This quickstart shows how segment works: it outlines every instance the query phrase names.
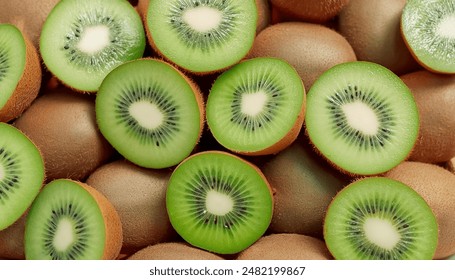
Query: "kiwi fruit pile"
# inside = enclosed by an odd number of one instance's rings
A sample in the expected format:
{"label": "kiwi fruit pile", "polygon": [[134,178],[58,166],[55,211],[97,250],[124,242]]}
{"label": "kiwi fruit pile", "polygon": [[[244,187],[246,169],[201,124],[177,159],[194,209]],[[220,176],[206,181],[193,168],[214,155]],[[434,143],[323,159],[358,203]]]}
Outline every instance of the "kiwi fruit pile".
{"label": "kiwi fruit pile", "polygon": [[453,0],[374,0],[326,0],[322,1],[292,0],[79,0],[13,1],[0,0],[0,207],[0,259],[29,260],[425,260],[455,260],[455,124],[452,109],[455,105],[455,5]]}

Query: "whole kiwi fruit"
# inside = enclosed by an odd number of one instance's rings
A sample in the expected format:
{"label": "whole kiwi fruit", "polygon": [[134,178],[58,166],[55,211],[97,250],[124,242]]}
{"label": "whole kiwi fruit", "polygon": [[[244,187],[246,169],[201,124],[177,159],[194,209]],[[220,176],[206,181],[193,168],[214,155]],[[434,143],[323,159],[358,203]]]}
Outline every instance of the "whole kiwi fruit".
{"label": "whole kiwi fruit", "polygon": [[149,246],[135,253],[128,258],[128,260],[223,260],[223,258],[215,254],[192,246],[186,243],[180,242],[171,242],[169,243],[160,243],[155,245]]}
{"label": "whole kiwi fruit", "polygon": [[327,21],[334,17],[348,4],[350,0],[322,0],[318,1],[306,0],[270,0],[271,4],[275,7],[282,13],[297,19],[301,21],[319,23]]}
{"label": "whole kiwi fruit", "polygon": [[414,96],[419,110],[420,120],[420,128],[418,140],[409,158],[411,161],[415,161],[433,163],[440,163],[448,161],[455,156],[455,118],[453,118],[453,109],[455,106],[455,75],[446,75],[433,73],[427,70],[416,71],[401,76],[402,81],[408,86]]}
{"label": "whole kiwi fruit", "polygon": [[455,174],[439,166],[433,164],[409,161],[405,161],[386,173],[383,176],[397,180],[407,185],[412,188],[423,197],[435,214],[439,228],[439,233],[438,244],[434,258],[441,259],[449,256],[455,254],[455,219],[452,217],[455,212]]}
{"label": "whole kiwi fruit", "polygon": [[249,58],[265,56],[274,57],[283,59],[290,63],[297,71],[302,79],[307,93],[313,83],[323,72],[336,65],[344,62],[357,61],[356,56],[351,46],[345,38],[335,31],[327,27],[316,24],[300,22],[285,22],[272,25],[261,31],[257,36],[249,54]]}

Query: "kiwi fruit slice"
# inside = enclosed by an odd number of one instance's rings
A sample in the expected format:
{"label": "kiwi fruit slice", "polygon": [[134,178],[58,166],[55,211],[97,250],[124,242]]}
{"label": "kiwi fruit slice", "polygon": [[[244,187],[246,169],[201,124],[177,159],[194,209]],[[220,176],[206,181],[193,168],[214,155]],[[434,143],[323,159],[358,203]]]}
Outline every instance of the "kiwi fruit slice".
{"label": "kiwi fruit slice", "polygon": [[46,182],[59,178],[78,180],[83,180],[98,167],[108,160],[114,154],[114,150],[104,138],[98,129],[95,117],[95,100],[94,96],[80,94],[62,86],[54,90],[44,91],[21,116],[15,120],[14,125],[28,136],[40,150],[45,162]]}
{"label": "kiwi fruit slice", "polygon": [[166,188],[172,170],[166,169],[162,170],[146,169],[133,164],[128,161],[120,159],[106,164],[100,167],[91,174],[85,182],[103,194],[113,205],[116,209],[121,219],[123,230],[123,238],[122,253],[130,254],[147,246],[162,242],[170,241],[176,237],[175,232],[170,224],[166,209],[165,200]]}
{"label": "kiwi fruit slice", "polygon": [[293,67],[282,59],[263,57],[265,58],[256,58],[244,61],[234,66],[219,76],[214,83],[208,96],[206,107],[206,115],[208,127],[217,141],[225,147],[237,153],[253,155],[262,155],[276,153],[282,150],[293,142],[299,134],[304,120],[305,110],[305,90],[301,79]]}
{"label": "kiwi fruit slice", "polygon": [[58,3],[52,10],[44,23],[40,38],[40,51],[46,67],[60,80],[67,86],[82,92],[96,92],[105,76],[113,69],[124,62],[142,57],[145,49],[145,35],[143,25],[140,17],[132,5],[127,0],[65,0]]}
{"label": "kiwi fruit slice", "polygon": [[335,259],[357,260],[361,259],[378,260],[428,260],[433,258],[438,244],[438,224],[432,210],[425,200],[410,187],[398,181],[383,177],[368,177],[356,181],[343,188],[333,199],[327,210],[324,225],[324,236],[327,247]]}
{"label": "kiwi fruit slice", "polygon": [[439,166],[432,164],[419,162],[405,161],[383,175],[386,177],[399,181],[412,188],[422,196],[434,212],[439,226],[439,236],[437,249],[434,258],[441,259],[449,256],[455,254],[455,219],[452,217],[455,212],[455,174]]}
{"label": "kiwi fruit slice", "polygon": [[427,69],[434,72],[447,73],[451,74],[455,73],[455,10],[455,4],[453,0],[433,0],[429,1],[415,0],[407,0],[402,12],[401,21],[401,29],[403,37],[409,49],[419,63]]}
{"label": "kiwi fruit slice", "polygon": [[204,151],[190,156],[177,166],[170,177],[166,195],[166,206],[172,226],[182,238],[193,246],[212,252],[222,254],[235,254],[245,249],[259,239],[266,231],[270,223],[273,210],[273,197],[269,184],[260,170],[250,163],[234,155],[220,151]]}
{"label": "kiwi fruit slice", "polygon": [[237,260],[328,260],[333,259],[325,244],[322,240],[312,237],[300,234],[284,233],[272,234],[262,237],[251,246],[239,253]]}
{"label": "kiwi fruit slice", "polygon": [[202,96],[197,86],[180,71],[167,63],[156,59],[141,59],[125,63],[110,72],[104,80],[96,96],[96,116],[99,129],[104,136],[120,154],[130,161],[140,166],[150,168],[164,168],[176,165],[189,155],[197,144],[201,135],[204,123],[204,108]]}
{"label": "kiwi fruit slice", "polygon": [[400,76],[402,80],[410,89],[416,101],[419,110],[420,118],[420,125],[419,138],[409,158],[410,161],[415,161],[433,163],[441,163],[449,160],[455,156],[455,119],[453,116],[453,109],[455,106],[455,99],[453,94],[455,91],[455,75],[447,75],[435,73],[425,70],[410,73]]}
{"label": "kiwi fruit slice", "polygon": [[215,254],[192,246],[186,243],[182,242],[166,242],[149,246],[138,251],[129,257],[128,256],[128,260],[192,260],[224,260],[224,258]]}
{"label": "kiwi fruit slice", "polygon": [[57,179],[45,185],[32,205],[26,219],[24,245],[26,258],[32,260],[48,260],[115,259],[120,251],[122,243],[122,228],[119,216],[110,202],[100,193],[88,185],[80,182],[67,179]]}
{"label": "kiwi fruit slice", "polygon": [[29,40],[15,25],[9,24],[0,24],[0,87],[1,91],[0,98],[0,122],[9,122],[17,117],[27,108],[37,96],[40,90],[42,74],[41,66],[38,54],[36,50]]}
{"label": "kiwi fruit slice", "polygon": [[145,18],[145,24],[150,43],[155,50],[164,57],[181,67],[192,72],[202,74],[220,71],[237,63],[247,54],[253,43],[256,33],[258,13],[255,0],[236,1],[232,0],[155,0],[149,2]]}
{"label": "kiwi fruit slice", "polygon": [[419,130],[419,115],[416,103],[411,92],[398,76],[386,68],[376,63],[361,61],[340,64],[331,68],[318,78],[308,93],[307,98],[306,131],[311,141],[318,151],[330,162],[346,173],[357,175],[370,175],[379,174],[391,169],[407,158],[415,144]]}
{"label": "kiwi fruit slice", "polygon": [[264,57],[274,57],[283,59],[292,65],[300,75],[307,93],[315,80],[324,72],[330,68],[338,64],[357,60],[353,49],[349,43],[344,37],[334,30],[322,25],[302,22],[281,22],[267,27],[258,34],[250,51],[247,58]]}
{"label": "kiwi fruit slice", "polygon": [[16,128],[6,123],[0,122],[0,216],[0,231],[10,226],[20,218],[30,206],[42,187],[44,179],[44,163],[40,152],[33,142],[22,132]]}

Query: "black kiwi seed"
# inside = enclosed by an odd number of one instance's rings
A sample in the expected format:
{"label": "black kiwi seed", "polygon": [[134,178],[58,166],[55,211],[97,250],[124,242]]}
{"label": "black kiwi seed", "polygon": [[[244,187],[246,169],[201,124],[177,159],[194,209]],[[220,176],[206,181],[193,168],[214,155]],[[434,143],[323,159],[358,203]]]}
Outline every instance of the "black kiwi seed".
{"label": "black kiwi seed", "polygon": [[[366,91],[362,91],[356,86],[348,85],[346,88],[336,91],[334,95],[330,96],[327,100],[327,107],[330,111],[333,124],[333,128],[336,135],[345,139],[348,144],[367,150],[382,148],[387,144],[389,139],[393,137],[394,117],[393,113],[385,98],[381,98],[374,90]],[[350,126],[342,110],[342,105],[358,101],[368,105],[375,113],[380,123],[378,133],[374,135],[367,135]]]}
{"label": "black kiwi seed", "polygon": [[14,155],[12,155],[3,148],[0,148],[0,166],[3,166],[7,171],[4,178],[0,182],[0,202],[5,199],[8,199],[9,194],[14,192],[17,187],[17,183],[19,182],[19,166],[14,159]]}
{"label": "black kiwi seed", "polygon": [[9,68],[8,57],[5,51],[5,50],[0,49],[0,83],[4,78]]}

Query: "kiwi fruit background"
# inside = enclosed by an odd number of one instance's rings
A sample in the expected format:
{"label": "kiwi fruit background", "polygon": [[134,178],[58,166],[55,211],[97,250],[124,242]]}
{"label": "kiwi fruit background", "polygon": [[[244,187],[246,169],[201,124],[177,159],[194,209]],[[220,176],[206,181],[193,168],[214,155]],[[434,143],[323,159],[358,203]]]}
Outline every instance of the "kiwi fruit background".
{"label": "kiwi fruit background", "polygon": [[167,243],[166,242],[158,244],[149,246],[135,253],[128,258],[128,260],[225,260],[222,257],[217,255],[198,248],[193,247],[187,243],[179,242],[171,242]]}

